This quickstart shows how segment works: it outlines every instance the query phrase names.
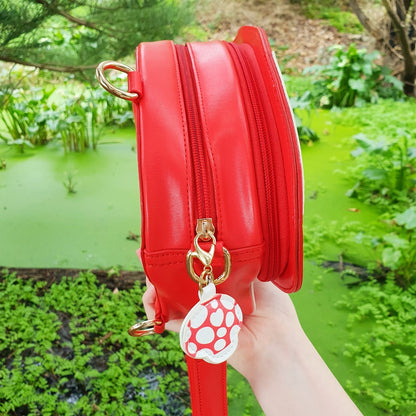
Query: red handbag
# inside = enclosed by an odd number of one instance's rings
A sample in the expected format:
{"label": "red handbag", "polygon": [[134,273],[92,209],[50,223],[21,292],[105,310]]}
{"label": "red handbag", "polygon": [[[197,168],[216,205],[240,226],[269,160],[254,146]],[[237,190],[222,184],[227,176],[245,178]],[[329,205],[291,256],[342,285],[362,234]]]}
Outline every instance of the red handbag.
{"label": "red handbag", "polygon": [[[137,131],[138,162],[141,197],[142,242],[139,254],[146,274],[156,288],[156,320],[139,323],[130,329],[130,334],[135,336],[163,332],[166,321],[185,318],[180,342],[187,355],[193,415],[227,415],[225,358],[236,346],[235,336],[241,324],[242,315],[252,314],[254,307],[252,284],[254,280],[271,281],[284,292],[294,292],[300,288],[302,280],[302,245],[303,177],[299,144],[292,114],[279,70],[264,31],[256,27],[245,26],[240,29],[234,41],[191,42],[185,45],[176,45],[171,41],[141,43],[136,49],[136,70],[112,61],[102,62],[97,69],[97,76],[103,87],[116,95],[132,101]],[[128,73],[128,93],[113,87],[104,76],[105,69],[116,69]]]}

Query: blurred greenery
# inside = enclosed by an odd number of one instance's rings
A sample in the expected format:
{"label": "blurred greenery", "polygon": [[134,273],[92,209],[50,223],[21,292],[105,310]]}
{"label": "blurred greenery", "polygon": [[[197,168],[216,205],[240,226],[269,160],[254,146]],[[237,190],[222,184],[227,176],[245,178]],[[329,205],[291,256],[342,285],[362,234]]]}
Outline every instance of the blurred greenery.
{"label": "blurred greenery", "polygon": [[91,76],[93,68],[101,61],[108,59],[115,60],[132,54],[136,46],[142,41],[151,41],[174,38],[192,19],[192,2],[187,0],[108,0],[100,2],[93,0],[14,0],[16,1],[0,0],[0,60],[8,62],[67,72],[79,72]]}

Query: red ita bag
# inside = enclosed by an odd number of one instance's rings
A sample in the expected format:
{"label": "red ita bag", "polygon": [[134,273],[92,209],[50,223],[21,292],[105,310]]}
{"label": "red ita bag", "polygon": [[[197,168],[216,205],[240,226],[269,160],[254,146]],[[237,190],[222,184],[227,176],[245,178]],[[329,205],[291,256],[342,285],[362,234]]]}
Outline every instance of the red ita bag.
{"label": "red ita bag", "polygon": [[[136,49],[136,71],[117,62],[105,61],[97,67],[97,77],[104,88],[122,98],[132,101],[136,123],[141,202],[142,240],[139,254],[146,274],[156,288],[156,319],[135,324],[129,331],[132,336],[163,332],[165,323],[173,319],[184,319],[180,334],[181,345],[187,356],[193,415],[227,415],[226,386],[226,361],[235,349],[243,317],[254,311],[252,284],[254,280],[271,281],[284,292],[298,291],[302,281],[302,242],[303,180],[300,150],[294,121],[280,72],[264,31],[257,27],[244,26],[240,29],[234,41],[191,42],[185,45],[176,45],[171,41],[141,43]],[[105,69],[115,69],[128,73],[128,92],[115,88],[104,76]]]}

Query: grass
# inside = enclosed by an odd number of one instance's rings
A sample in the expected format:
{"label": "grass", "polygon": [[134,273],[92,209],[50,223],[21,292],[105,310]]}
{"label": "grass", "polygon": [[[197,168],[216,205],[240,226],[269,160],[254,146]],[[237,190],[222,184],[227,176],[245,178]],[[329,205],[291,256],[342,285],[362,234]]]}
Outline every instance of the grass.
{"label": "grass", "polygon": [[327,0],[321,1],[313,0],[309,1],[300,0],[301,8],[303,12],[308,18],[315,19],[322,19],[327,21],[330,25],[334,27],[340,32],[355,34],[361,34],[364,30],[356,15],[349,11],[343,10],[332,1]]}

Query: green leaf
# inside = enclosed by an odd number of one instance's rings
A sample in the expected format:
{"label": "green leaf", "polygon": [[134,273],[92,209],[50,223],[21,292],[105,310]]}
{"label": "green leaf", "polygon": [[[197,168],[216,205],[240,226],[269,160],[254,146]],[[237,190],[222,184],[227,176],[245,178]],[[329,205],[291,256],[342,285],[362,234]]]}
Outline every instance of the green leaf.
{"label": "green leaf", "polygon": [[20,139],[13,140],[9,142],[9,144],[16,145],[21,145],[23,144],[33,148],[34,147],[31,142],[22,138],[18,138]]}
{"label": "green leaf", "polygon": [[398,225],[404,226],[407,230],[415,229],[416,227],[416,207],[412,207],[400,214],[396,215],[396,217],[394,218]]}
{"label": "green leaf", "polygon": [[385,180],[387,178],[387,174],[386,170],[377,168],[367,168],[369,169],[365,169],[362,173],[366,178],[370,180],[381,181]]}
{"label": "green leaf", "polygon": [[411,160],[415,158],[416,158],[416,148],[414,147],[409,147],[407,150],[407,156],[409,160]]}
{"label": "green leaf", "polygon": [[32,135],[38,132],[39,128],[39,126],[37,125],[32,125],[27,127],[28,132]]}
{"label": "green leaf", "polygon": [[385,266],[390,268],[393,270],[397,269],[399,267],[400,261],[402,255],[400,250],[395,250],[394,248],[388,247],[383,250],[382,255],[382,261],[384,265]]}
{"label": "green leaf", "polygon": [[383,236],[383,240],[395,248],[407,248],[409,244],[408,240],[402,238],[397,235],[392,233],[393,234],[388,234]]}
{"label": "green leaf", "polygon": [[364,153],[366,151],[361,147],[359,147],[350,152],[350,154],[354,157],[358,157]]}
{"label": "green leaf", "polygon": [[348,84],[353,90],[361,92],[365,92],[366,91],[366,87],[365,80],[363,79],[349,79]]}
{"label": "green leaf", "polygon": [[377,154],[382,153],[388,151],[391,146],[386,141],[382,140],[376,141],[368,138],[365,134],[361,133],[360,133],[352,137],[356,140],[356,141],[358,145],[362,148],[368,153],[373,153]]}
{"label": "green leaf", "polygon": [[363,133],[360,133],[353,136],[353,139],[355,139],[359,145],[361,147],[365,150],[370,149],[372,148],[374,141],[370,139]]}
{"label": "green leaf", "polygon": [[67,117],[66,121],[68,122],[66,123],[76,123],[82,121],[82,117],[78,115],[73,115],[68,117]]}

